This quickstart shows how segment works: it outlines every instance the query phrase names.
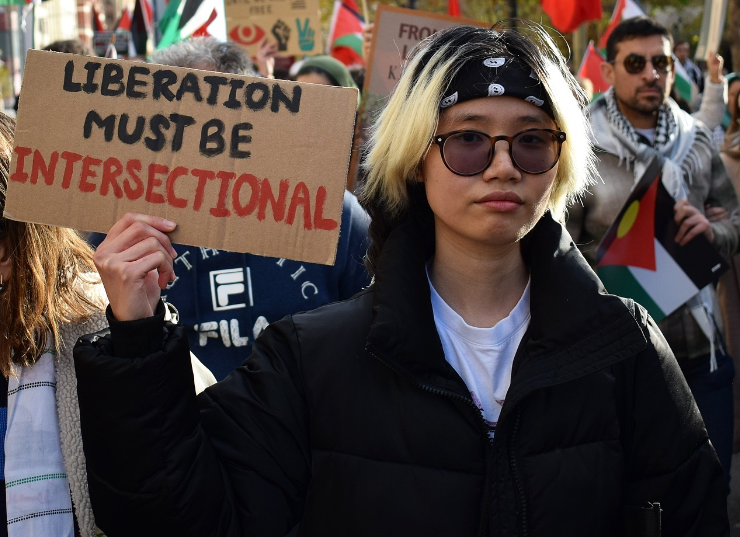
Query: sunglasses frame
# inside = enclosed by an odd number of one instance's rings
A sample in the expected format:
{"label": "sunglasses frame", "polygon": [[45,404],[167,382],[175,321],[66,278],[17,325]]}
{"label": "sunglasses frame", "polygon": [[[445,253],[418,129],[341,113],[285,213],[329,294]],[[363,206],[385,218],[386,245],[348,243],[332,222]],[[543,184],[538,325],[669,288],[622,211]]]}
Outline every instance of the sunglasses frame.
{"label": "sunglasses frame", "polygon": [[[623,58],[622,64],[625,70],[629,74],[639,74],[643,72],[649,60],[653,70],[653,71],[661,75],[667,74],[673,71],[675,61],[672,55],[661,54],[659,55],[655,55],[649,58],[640,54],[632,53]],[[632,71],[627,66],[627,62],[630,57],[636,57],[641,59],[643,63],[642,68],[636,71]],[[668,58],[668,63],[665,69],[657,69],[655,61],[656,58]],[[612,60],[608,60],[610,64],[616,65],[616,59]]]}
{"label": "sunglasses frame", "polygon": [[[498,141],[503,140],[507,141],[509,150],[509,155],[513,165],[519,170],[524,173],[532,175],[538,175],[543,174],[551,170],[559,161],[563,143],[566,139],[566,133],[562,131],[554,129],[530,128],[518,132],[511,136],[500,135],[498,136],[490,136],[483,132],[472,129],[465,129],[452,131],[445,133],[436,134],[431,142],[439,146],[441,158],[448,170],[457,175],[462,176],[474,176],[486,170],[491,164],[495,155],[495,145]],[[488,139],[491,145],[490,157],[485,166],[473,173],[461,173],[453,169],[448,163],[444,154],[444,145],[449,138],[459,133],[471,133],[478,134]],[[557,150],[557,154],[551,166],[545,170],[537,172],[533,172],[526,170],[519,165],[513,155],[513,142],[519,136],[528,132],[546,132],[555,135],[555,140],[558,145]]]}

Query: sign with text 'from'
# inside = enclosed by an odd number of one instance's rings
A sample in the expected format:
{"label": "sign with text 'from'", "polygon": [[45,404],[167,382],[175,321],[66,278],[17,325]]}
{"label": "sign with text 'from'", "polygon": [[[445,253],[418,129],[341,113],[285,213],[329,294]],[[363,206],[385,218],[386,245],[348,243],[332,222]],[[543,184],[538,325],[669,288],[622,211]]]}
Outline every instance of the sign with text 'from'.
{"label": "sign with text 'from'", "polygon": [[323,54],[319,0],[226,0],[225,7],[227,30],[229,39],[247,48],[250,54],[255,55],[263,38],[267,38],[277,44],[279,56]]}
{"label": "sign with text 'from'", "polygon": [[356,90],[279,81],[31,50],[27,55],[5,213],[6,218],[105,232],[127,211],[160,215],[178,223],[173,242],[327,264],[334,263],[357,99]]}

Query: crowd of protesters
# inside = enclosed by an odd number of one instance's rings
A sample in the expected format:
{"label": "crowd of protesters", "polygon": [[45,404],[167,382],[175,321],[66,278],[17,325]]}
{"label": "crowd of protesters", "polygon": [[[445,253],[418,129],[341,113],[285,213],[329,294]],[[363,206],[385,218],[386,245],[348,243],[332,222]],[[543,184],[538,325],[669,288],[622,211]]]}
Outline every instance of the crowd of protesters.
{"label": "crowd of protesters", "polygon": [[[336,264],[329,266],[174,244],[168,238],[178,223],[142,214],[127,213],[105,234],[81,235],[73,230],[0,219],[0,423],[5,440],[0,453],[7,523],[0,534],[69,536],[426,535],[729,536],[727,501],[732,453],[740,451],[740,393],[732,388],[740,352],[740,75],[723,73],[723,58],[709,54],[706,75],[689,59],[690,47],[649,16],[623,20],[610,34],[601,75],[612,87],[591,101],[546,30],[526,21],[485,29],[461,26],[438,32],[415,46],[362,151],[361,184],[344,196]],[[671,198],[678,248],[701,236],[731,269],[657,324],[635,300],[610,294],[594,271],[598,246],[648,168],[656,163]],[[263,41],[255,61],[234,44],[199,36],[154,53],[152,63],[241,75],[274,77],[274,46]],[[289,75],[298,82],[358,88],[363,77],[327,55],[300,61]],[[0,212],[5,203],[15,122],[0,114]],[[677,61],[701,91],[695,102],[678,104],[673,97]],[[236,284],[224,304],[213,301],[215,275],[227,271]],[[48,48],[82,54],[92,51],[64,42]]]}

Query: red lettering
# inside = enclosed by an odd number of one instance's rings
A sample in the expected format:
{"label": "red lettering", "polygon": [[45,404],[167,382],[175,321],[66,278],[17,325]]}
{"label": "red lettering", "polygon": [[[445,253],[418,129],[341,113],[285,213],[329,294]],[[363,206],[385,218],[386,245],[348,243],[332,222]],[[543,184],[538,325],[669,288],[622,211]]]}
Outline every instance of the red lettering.
{"label": "red lettering", "polygon": [[151,203],[161,204],[165,203],[165,197],[159,192],[155,192],[154,189],[162,185],[162,180],[157,177],[158,174],[168,174],[169,170],[168,166],[160,164],[152,163],[148,167],[147,192],[146,190],[145,200]]}
{"label": "red lettering", "polygon": [[216,207],[210,209],[210,214],[216,217],[228,217],[231,213],[229,209],[227,209],[225,203],[229,188],[229,182],[236,178],[236,173],[231,172],[219,171],[216,176],[221,180],[221,182],[218,199]]}
{"label": "red lettering", "polygon": [[90,183],[87,179],[98,177],[97,171],[92,168],[102,165],[102,160],[87,156],[82,159],[82,172],[79,187],[81,192],[94,192],[97,187],[94,183]]}
{"label": "red lettering", "polygon": [[285,213],[285,207],[289,184],[287,180],[281,180],[279,186],[278,200],[275,200],[268,178],[264,178],[261,184],[259,206],[257,217],[258,221],[263,221],[266,216],[266,207],[269,200],[272,209],[274,220],[278,222],[282,221]]}
{"label": "red lettering", "polygon": [[211,180],[215,178],[215,174],[213,171],[197,169],[192,169],[191,174],[198,178],[198,184],[196,188],[196,193],[192,210],[199,211],[201,207],[204,195],[204,192],[207,181]]}
{"label": "red lettering", "polygon": [[314,227],[318,230],[332,230],[337,228],[338,224],[336,220],[323,218],[324,205],[326,198],[326,187],[320,186],[317,191],[316,198],[314,220]]}
{"label": "red lettering", "polygon": [[188,169],[184,167],[180,166],[172,170],[168,176],[166,186],[167,202],[172,206],[178,208],[185,208],[187,205],[187,200],[176,196],[174,186],[175,182],[178,178],[188,174]]}
{"label": "red lettering", "polygon": [[287,224],[292,225],[295,218],[296,211],[298,206],[302,206],[303,210],[304,227],[307,231],[312,229],[310,202],[310,195],[307,187],[304,182],[299,182],[296,186],[290,204],[286,221]]}
{"label": "red lettering", "polygon": [[82,155],[66,151],[61,153],[61,158],[65,160],[66,163],[62,183],[62,189],[69,189],[71,183],[72,177],[74,170],[74,165],[82,159]]}
{"label": "red lettering", "polygon": [[[241,217],[247,216],[253,212],[257,206],[259,199],[259,187],[257,178],[251,174],[242,174],[236,181],[232,193],[232,205],[237,215]],[[249,201],[246,206],[241,205],[240,196],[240,191],[244,183],[248,183],[251,189],[251,193]]]}
{"label": "red lettering", "polygon": [[14,150],[18,156],[16,160],[16,170],[12,175],[11,173],[10,179],[17,182],[24,183],[28,180],[28,174],[24,172],[24,167],[25,157],[31,154],[33,150],[31,148],[23,147],[16,147]]}
{"label": "red lettering", "polygon": [[123,196],[123,192],[117,181],[118,177],[122,174],[123,167],[120,161],[113,157],[109,157],[103,164],[103,172],[100,193],[103,196],[107,196],[109,190],[112,186],[114,196],[120,200]]}
{"label": "red lettering", "polygon": [[53,185],[55,174],[55,170],[59,155],[56,151],[52,153],[49,164],[47,165],[42,154],[37,150],[35,150],[33,156],[32,168],[30,182],[35,185],[38,179],[39,173],[44,177],[44,180],[47,185]]}
{"label": "red lettering", "polygon": [[[127,198],[131,200],[135,200],[141,197],[144,192],[144,186],[139,174],[142,169],[142,164],[140,160],[137,159],[127,160],[126,166],[126,170],[129,176],[129,177],[124,180],[123,184],[123,188]],[[130,183],[134,183],[135,187]]]}

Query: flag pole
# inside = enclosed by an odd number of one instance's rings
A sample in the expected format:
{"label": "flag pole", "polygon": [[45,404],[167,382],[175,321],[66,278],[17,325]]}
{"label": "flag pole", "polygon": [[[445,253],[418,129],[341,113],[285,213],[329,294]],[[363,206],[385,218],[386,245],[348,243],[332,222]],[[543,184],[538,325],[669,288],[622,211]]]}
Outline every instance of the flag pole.
{"label": "flag pole", "polygon": [[366,0],[361,0],[363,13],[363,16],[365,24],[370,24],[369,14]]}

